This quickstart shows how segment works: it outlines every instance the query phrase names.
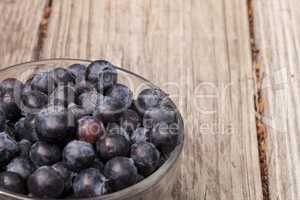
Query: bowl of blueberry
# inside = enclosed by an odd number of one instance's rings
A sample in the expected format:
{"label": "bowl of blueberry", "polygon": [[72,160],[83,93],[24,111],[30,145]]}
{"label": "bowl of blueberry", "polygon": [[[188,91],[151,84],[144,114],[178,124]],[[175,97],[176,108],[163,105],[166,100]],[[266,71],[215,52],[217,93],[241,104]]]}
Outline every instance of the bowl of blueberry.
{"label": "bowl of blueberry", "polygon": [[184,127],[182,118],[174,103],[167,94],[149,81],[138,75],[115,66],[109,62],[104,60],[93,61],[73,59],[51,59],[19,64],[0,70],[0,199],[12,199],[16,200],[31,199],[84,199],[107,200],[127,200],[168,199],[177,179],[184,139]]}

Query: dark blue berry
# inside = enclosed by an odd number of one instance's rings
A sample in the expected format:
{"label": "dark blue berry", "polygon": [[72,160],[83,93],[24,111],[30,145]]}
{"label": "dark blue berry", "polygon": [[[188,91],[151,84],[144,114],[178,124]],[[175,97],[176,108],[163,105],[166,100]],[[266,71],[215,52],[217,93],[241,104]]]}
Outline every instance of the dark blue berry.
{"label": "dark blue berry", "polygon": [[31,148],[30,153],[30,158],[33,163],[37,166],[51,165],[57,162],[61,159],[61,151],[58,146],[44,142],[38,141],[40,142],[36,142]]}
{"label": "dark blue berry", "polygon": [[8,190],[8,191],[22,194],[26,194],[26,184],[24,180],[22,177],[15,173],[11,172],[2,172],[0,175],[0,188],[3,189]]}
{"label": "dark blue berry", "polygon": [[108,96],[112,97],[115,101],[120,102],[120,103],[124,109],[125,109],[129,108],[133,100],[133,94],[131,90],[126,86],[122,84],[115,84],[106,91],[105,95]]}
{"label": "dark blue berry", "polygon": [[85,80],[86,68],[86,66],[82,64],[72,64],[74,65],[70,65],[68,68],[71,73],[72,73],[76,80],[76,82],[80,81]]}
{"label": "dark blue berry", "polygon": [[35,197],[46,198],[57,198],[61,196],[64,190],[64,180],[52,167],[44,166],[36,170],[28,179],[28,180],[27,184],[29,192]]}
{"label": "dark blue berry", "polygon": [[19,107],[19,105],[20,93],[16,94],[15,94],[11,92],[9,92],[2,94],[2,96],[0,98],[0,110],[2,110],[5,114],[6,119],[12,121],[16,121],[22,117],[21,110]]}
{"label": "dark blue berry", "polygon": [[42,109],[36,117],[36,129],[39,139],[43,141],[55,143],[60,143],[64,142],[66,138],[72,137],[75,133],[74,126],[73,122],[69,120],[67,111],[63,109],[58,107],[57,110],[55,108]]}
{"label": "dark blue berry", "polygon": [[123,136],[119,134],[115,134],[111,135],[107,135],[104,139],[98,140],[97,144],[96,145],[97,152],[100,158],[105,159],[103,160],[108,160],[114,157],[119,156],[127,156],[129,152],[130,146],[130,144],[128,140]]}
{"label": "dark blue berry", "polygon": [[93,168],[89,168],[80,172],[75,178],[73,184],[73,190],[76,197],[84,198],[89,197],[95,197],[100,196],[107,193],[106,179],[99,171],[99,170]]}
{"label": "dark blue berry", "polygon": [[137,168],[138,168],[139,174],[143,175],[144,176],[148,176],[150,175],[158,168],[160,159],[160,154],[159,152],[153,144],[146,142],[138,142],[140,143],[133,144],[131,148],[131,157],[134,161]]}
{"label": "dark blue berry", "polygon": [[63,152],[63,160],[67,165],[70,169],[77,172],[83,169],[90,167],[93,163],[95,159],[95,152],[92,145],[86,142],[73,140],[75,141],[70,142],[64,149]]}
{"label": "dark blue berry", "polygon": [[163,98],[167,97],[166,96],[161,90],[154,88],[149,88],[142,90],[139,94],[136,101],[135,102],[135,106],[137,110],[141,113],[145,113],[145,111],[146,111],[153,108],[158,107]]}
{"label": "dark blue berry", "polygon": [[165,152],[169,152],[173,150],[178,144],[179,136],[179,125],[176,123],[168,124],[164,122],[161,122],[154,127],[150,133],[150,140],[160,151]]}
{"label": "dark blue berry", "polygon": [[80,105],[84,110],[85,108],[86,113],[91,114],[93,113],[99,101],[102,101],[99,99],[103,99],[104,98],[103,95],[100,94],[95,91],[91,91],[83,93],[78,97],[78,105]]}
{"label": "dark blue berry", "polygon": [[30,90],[32,91],[23,92],[21,98],[21,109],[24,113],[35,114],[37,113],[48,104],[48,96],[45,94],[39,91],[35,90]]}
{"label": "dark blue berry", "polygon": [[28,141],[34,142],[38,140],[38,137],[35,128],[35,118],[33,117],[24,117],[26,118],[22,118],[18,121],[16,123],[14,127],[14,132],[17,140],[19,141],[23,139],[30,140]]}
{"label": "dark blue berry", "polygon": [[3,80],[0,84],[0,91],[4,93],[10,92],[15,93],[20,93],[22,90],[24,86],[24,84],[20,81],[14,78],[10,78]]}
{"label": "dark blue berry", "polygon": [[138,172],[137,174],[137,169],[134,164],[134,160],[124,157],[116,157],[107,162],[104,169],[104,175],[109,179],[110,189],[113,191],[117,191],[123,189],[132,185],[136,183],[137,182]]}
{"label": "dark blue berry", "polygon": [[172,109],[169,107],[154,107],[156,108],[151,108],[151,109],[146,111],[144,115],[143,122],[144,127],[149,129],[154,127],[157,124],[162,122],[171,123],[176,121],[176,111]]}
{"label": "dark blue berry", "polygon": [[58,106],[62,106],[67,107],[69,104],[74,102],[75,100],[75,89],[73,86],[67,85],[58,85],[58,86],[51,94],[49,98],[50,104],[53,105]]}
{"label": "dark blue berry", "polygon": [[91,82],[95,86],[98,91],[98,92],[102,92],[113,85],[117,82],[117,71],[114,65],[113,65],[107,61],[103,60],[99,60],[92,62],[87,68],[86,75],[86,79]]}
{"label": "dark blue berry", "polygon": [[68,69],[62,68],[57,68],[53,69],[53,70],[49,72],[57,84],[62,84],[66,85],[75,83],[75,77],[72,72],[71,73]]}
{"label": "dark blue berry", "polygon": [[5,130],[6,120],[6,116],[5,112],[1,109],[0,110],[0,132],[4,131]]}
{"label": "dark blue berry", "polygon": [[15,157],[16,157],[19,152],[19,148],[17,142],[15,141],[9,136],[6,133],[2,132],[0,134],[0,166],[6,165],[7,164]]}
{"label": "dark blue berry", "polygon": [[51,74],[50,72],[44,72],[37,74],[33,77],[31,82],[31,86],[33,90],[37,90],[42,92],[46,94],[51,94],[54,90],[56,88],[57,84],[55,80]]}
{"label": "dark blue berry", "polygon": [[127,132],[131,134],[139,125],[140,127],[141,119],[137,112],[136,112],[133,110],[129,109],[121,116],[120,121],[120,126],[126,130]]}
{"label": "dark blue berry", "polygon": [[150,131],[148,129],[141,127],[139,128],[138,128],[132,133],[131,138],[132,143],[144,142],[148,142],[150,139]]}
{"label": "dark blue berry", "polygon": [[86,116],[84,117],[79,119],[78,122],[78,131],[77,129],[78,138],[83,141],[93,144],[96,143],[97,140],[102,138],[105,134],[105,131],[104,126],[101,121],[98,120],[91,116]]}
{"label": "dark blue berry", "polygon": [[33,172],[34,168],[29,160],[25,158],[24,158],[19,157],[14,159],[7,165],[6,170],[6,171],[11,172],[17,173],[19,175],[25,180],[27,179],[29,175]]}
{"label": "dark blue berry", "polygon": [[109,135],[118,134],[123,136],[129,141],[130,141],[130,137],[127,131],[123,128],[118,125],[119,124],[114,123],[110,123],[109,125],[108,123],[107,130],[107,135]]}
{"label": "dark blue berry", "polygon": [[94,161],[94,162],[91,167],[92,168],[98,169],[100,172],[103,172],[104,168],[104,165],[102,161],[98,158],[97,157]]}
{"label": "dark blue berry", "polygon": [[32,144],[29,140],[23,139],[17,144],[19,145],[20,153],[20,157],[27,159],[29,158],[29,154]]}
{"label": "dark blue berry", "polygon": [[74,173],[72,172],[68,169],[66,164],[62,162],[55,163],[57,164],[52,165],[52,168],[63,178],[65,187],[64,188],[64,193],[70,193],[70,192],[72,188],[72,182],[74,177]]}

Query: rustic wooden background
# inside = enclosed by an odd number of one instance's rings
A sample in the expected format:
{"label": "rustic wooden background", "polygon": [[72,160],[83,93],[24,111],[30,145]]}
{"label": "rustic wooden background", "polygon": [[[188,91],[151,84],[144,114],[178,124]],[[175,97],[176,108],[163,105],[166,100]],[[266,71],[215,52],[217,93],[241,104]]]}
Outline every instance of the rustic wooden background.
{"label": "rustic wooden background", "polygon": [[176,101],[185,118],[186,130],[186,139],[181,170],[171,199],[184,200],[300,200],[300,142],[298,121],[300,110],[299,74],[300,70],[300,0],[138,0],[0,0],[0,65],[4,67],[25,61],[57,57],[92,59],[104,58],[119,66],[129,69],[151,80],[173,94],[177,95]]}

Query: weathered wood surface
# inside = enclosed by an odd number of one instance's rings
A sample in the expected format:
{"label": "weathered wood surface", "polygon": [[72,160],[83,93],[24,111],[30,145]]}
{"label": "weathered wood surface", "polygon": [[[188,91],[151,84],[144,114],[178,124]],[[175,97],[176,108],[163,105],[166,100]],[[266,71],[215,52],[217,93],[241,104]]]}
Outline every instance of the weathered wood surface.
{"label": "weathered wood surface", "polygon": [[260,51],[260,55],[258,59],[258,63],[262,68],[264,76],[262,88],[266,101],[266,109],[264,119],[267,125],[268,138],[267,148],[268,152],[267,156],[269,169],[269,178],[270,200],[300,200],[300,145],[299,128],[300,98],[299,94],[300,62],[300,42],[299,38],[300,34],[300,2],[296,0],[288,0],[284,1],[276,0],[265,0],[263,1],[253,1],[254,5],[254,23],[255,27],[256,43]]}
{"label": "weathered wood surface", "polygon": [[80,0],[76,1],[66,0],[53,0],[48,36],[43,49],[42,58],[57,57],[86,58],[94,59],[105,58],[120,66],[125,67],[146,77],[174,94],[180,96],[176,100],[184,116],[186,125],[186,141],[180,178],[172,195],[173,199],[187,200],[198,199],[214,200],[218,199],[229,200],[262,200],[254,111],[253,92],[254,87],[250,53],[246,1],[236,0],[225,1],[213,0],[192,0],[188,1],[178,0],[171,1],[163,0],[111,0]]}
{"label": "weathered wood surface", "polygon": [[43,9],[47,4],[47,0],[40,1],[42,0],[19,1],[15,0],[1,0],[0,3],[0,31],[1,29],[0,38],[1,43],[0,48],[0,62],[2,68],[14,64],[27,61],[34,59],[35,49],[37,47],[39,26],[41,22],[43,15]]}

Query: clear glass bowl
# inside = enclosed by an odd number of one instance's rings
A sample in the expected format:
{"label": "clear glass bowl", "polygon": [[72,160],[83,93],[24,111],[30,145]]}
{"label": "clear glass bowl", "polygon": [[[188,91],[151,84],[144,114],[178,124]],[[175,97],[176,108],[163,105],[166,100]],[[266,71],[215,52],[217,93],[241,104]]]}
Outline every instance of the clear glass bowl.
{"label": "clear glass bowl", "polygon": [[[178,145],[171,154],[165,163],[154,173],[143,181],[123,190],[117,192],[102,196],[91,198],[85,198],[88,200],[150,200],[154,199],[159,200],[164,200],[171,199],[171,193],[174,185],[178,177],[178,172],[180,164],[180,156],[183,148],[184,140],[184,126],[182,118],[178,111],[179,126],[179,130],[181,134],[180,141]],[[66,67],[72,64],[76,63],[88,65],[91,61],[87,60],[69,59],[51,59],[47,60],[43,60],[34,62],[27,62],[8,67],[0,70],[0,81],[9,78],[16,78],[24,82],[35,74],[44,71],[59,67]],[[149,88],[157,88],[154,84],[142,77],[124,69],[118,68],[118,82],[125,84],[131,88],[135,97],[142,89]],[[23,200],[33,199],[32,198],[2,190],[0,190],[0,199]]]}

